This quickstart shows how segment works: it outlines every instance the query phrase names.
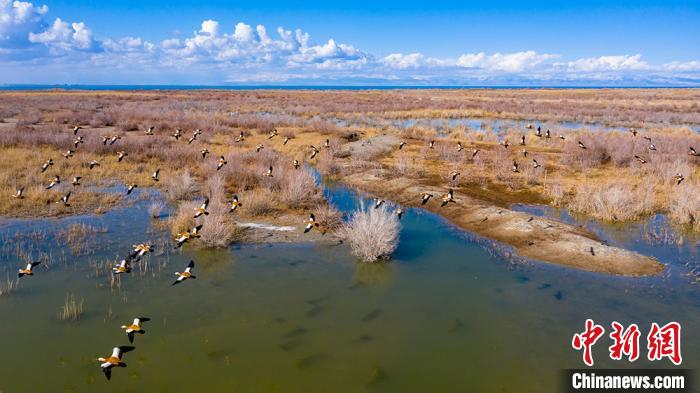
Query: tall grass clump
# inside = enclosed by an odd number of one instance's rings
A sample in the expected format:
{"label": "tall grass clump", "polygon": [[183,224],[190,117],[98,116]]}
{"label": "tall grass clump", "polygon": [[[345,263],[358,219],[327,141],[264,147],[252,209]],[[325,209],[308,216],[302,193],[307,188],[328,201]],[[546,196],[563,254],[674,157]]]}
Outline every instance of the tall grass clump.
{"label": "tall grass clump", "polygon": [[371,207],[366,210],[363,205],[354,212],[348,221],[340,226],[336,233],[349,244],[352,254],[366,262],[374,262],[382,258],[388,257],[396,248],[398,244],[399,224],[397,216],[383,206],[379,208],[375,208]]}
{"label": "tall grass clump", "polygon": [[669,197],[669,216],[671,220],[679,224],[692,226],[695,231],[700,231],[700,186],[697,184],[692,184],[682,184],[675,188]]}
{"label": "tall grass clump", "polygon": [[6,278],[5,282],[1,283],[0,284],[0,296],[7,295],[11,294],[13,292],[17,289],[19,284],[19,280],[11,280],[9,274]]}
{"label": "tall grass clump", "polygon": [[570,210],[588,214],[599,219],[610,221],[620,221],[635,220],[652,213],[654,209],[654,194],[651,186],[634,186],[627,184],[587,184],[577,187],[575,195],[567,205]]}
{"label": "tall grass clump", "polygon": [[65,298],[63,306],[61,310],[58,314],[59,319],[63,321],[78,321],[84,312],[84,304],[85,302],[83,298],[77,301],[74,294],[68,293]]}

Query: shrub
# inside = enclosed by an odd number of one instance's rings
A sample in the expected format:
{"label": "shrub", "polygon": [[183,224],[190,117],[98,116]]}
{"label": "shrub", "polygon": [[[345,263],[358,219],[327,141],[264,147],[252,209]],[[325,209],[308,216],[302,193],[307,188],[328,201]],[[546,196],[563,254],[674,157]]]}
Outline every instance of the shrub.
{"label": "shrub", "polygon": [[689,183],[679,185],[675,187],[669,197],[669,217],[675,222],[679,224],[685,224],[692,225],[695,230],[700,230],[700,185]]}
{"label": "shrub", "polygon": [[336,233],[349,244],[352,254],[366,262],[374,262],[381,258],[389,256],[396,248],[398,244],[399,224],[397,216],[392,212],[383,206],[377,209],[373,208],[365,209],[362,205],[359,210],[355,211],[348,222],[341,225]]}

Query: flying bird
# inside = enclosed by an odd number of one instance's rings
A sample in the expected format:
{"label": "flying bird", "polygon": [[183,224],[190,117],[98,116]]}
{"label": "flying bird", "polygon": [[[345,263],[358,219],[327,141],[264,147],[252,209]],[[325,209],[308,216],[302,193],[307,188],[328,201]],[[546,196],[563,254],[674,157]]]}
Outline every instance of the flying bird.
{"label": "flying bird", "polygon": [[71,194],[70,190],[68,193],[63,196],[60,200],[55,202],[57,204],[62,204],[67,207],[70,207],[70,205],[68,202],[71,195]]}
{"label": "flying bird", "polygon": [[245,139],[244,135],[245,134],[241,131],[239,135],[236,139],[235,142],[241,142]]}
{"label": "flying bird", "polygon": [[154,135],[154,127],[150,126],[152,127],[147,127],[149,128],[145,131],[145,135]]}
{"label": "flying bird", "polygon": [[642,164],[646,164],[647,162],[646,160],[641,157],[637,155],[635,155],[634,158]]}
{"label": "flying bird", "polygon": [[186,271],[180,272],[175,272],[175,275],[178,276],[176,280],[170,285],[175,285],[180,283],[188,279],[196,279],[196,275],[195,277],[191,272],[195,265],[193,260],[190,260],[190,261],[185,270]]}
{"label": "flying bird", "polygon": [[260,150],[264,149],[264,146],[262,144],[258,144],[256,147],[256,152],[260,152]]}
{"label": "flying bird", "polygon": [[429,143],[429,148],[432,149],[434,148],[434,145],[435,141],[431,140]]}
{"label": "flying bird", "polygon": [[44,188],[47,189],[47,190],[53,188],[55,185],[60,184],[60,176],[56,175],[53,180],[49,183],[49,185]]}
{"label": "flying bird", "polygon": [[534,169],[540,168],[541,166],[537,161],[536,159],[533,159],[533,164],[532,164]]}
{"label": "flying bird", "polygon": [[76,135],[77,135],[78,131],[82,129],[82,127],[80,126],[75,126],[73,129],[73,134]]}
{"label": "flying bird", "polygon": [[127,259],[122,259],[119,263],[112,268],[112,270],[113,274],[118,275],[116,274],[131,273],[130,258],[125,258]]}
{"label": "flying bird", "polygon": [[101,362],[100,366],[107,380],[111,380],[112,368],[115,367],[126,367],[126,363],[122,362],[122,355],[136,348],[132,346],[121,346],[113,348],[112,355],[106,358],[104,357],[99,357],[97,360]]}
{"label": "flying bird", "polygon": [[406,142],[402,141],[399,144],[399,150],[401,150],[406,144]]}
{"label": "flying bird", "polygon": [[133,251],[131,255],[132,258],[140,258],[149,252],[153,252],[153,246],[145,243],[139,243],[141,244],[133,245]]}
{"label": "flying bird", "polygon": [[176,129],[172,136],[177,140],[182,136],[182,132],[181,129]]}
{"label": "flying bird", "polygon": [[587,147],[580,141],[578,141],[578,146],[582,149],[587,149]]}
{"label": "flying bird", "polygon": [[307,221],[306,220],[307,223],[304,230],[304,233],[308,233],[313,227],[318,227],[319,225],[316,221],[315,217],[313,213],[311,213]]}
{"label": "flying bird", "polygon": [[47,161],[43,163],[41,168],[42,173],[46,171],[49,167],[53,165],[53,161],[52,159],[48,159]]}
{"label": "flying bird", "polygon": [[456,179],[460,174],[460,172],[454,171],[452,171],[449,175],[452,181],[455,181]]}
{"label": "flying bird", "polygon": [[287,136],[286,135],[283,141],[283,145],[287,145],[287,142],[288,144],[290,138]]}
{"label": "flying bird", "polygon": [[78,136],[73,142],[75,148],[77,148],[79,144],[85,143],[84,142],[84,140],[82,136]]}
{"label": "flying bird", "polygon": [[233,212],[234,211],[240,206],[242,206],[242,203],[240,203],[238,198],[235,194],[232,199],[231,206],[229,212]]}
{"label": "flying bird", "polygon": [[24,187],[19,187],[18,189],[17,187],[15,194],[12,195],[13,198],[22,199],[25,197],[23,195],[24,191]]}
{"label": "flying bird", "polygon": [[205,148],[201,150],[200,153],[202,157],[202,159],[205,159],[207,154],[209,154],[209,150]]}
{"label": "flying bird", "polygon": [[124,157],[128,155],[127,153],[123,151],[118,151],[117,154],[118,162],[120,162],[122,161]]}
{"label": "flying bird", "polygon": [[690,145],[688,154],[692,156],[700,156],[700,152],[699,154],[694,148],[694,147],[691,146]]}
{"label": "flying bird", "polygon": [[300,166],[299,160],[295,159],[293,161],[293,167],[296,169],[298,169]]}
{"label": "flying bird", "polygon": [[457,144],[457,151],[460,152],[463,150],[463,146],[462,146],[461,142],[458,141]]}
{"label": "flying bird", "polygon": [[159,181],[159,176],[160,168],[158,168],[152,173],[151,177],[153,181]]}
{"label": "flying bird", "polygon": [[72,185],[75,186],[81,185],[80,184],[80,179],[82,179],[82,177],[78,176],[74,176],[72,181]]}
{"label": "flying bird", "polygon": [[424,205],[428,202],[431,197],[433,197],[433,194],[432,194],[424,192],[422,193],[421,194],[421,204]]}
{"label": "flying bird", "polygon": [[473,158],[481,151],[478,149],[474,149],[472,152],[472,158]]}
{"label": "flying bird", "polygon": [[115,135],[110,138],[110,145],[113,145],[116,141],[121,139],[121,136],[117,135]]}
{"label": "flying bird", "polygon": [[18,278],[21,278],[26,275],[28,276],[32,276],[33,274],[33,268],[38,265],[42,263],[40,262],[29,262],[24,269],[19,268],[18,273]]}
{"label": "flying bird", "polygon": [[265,174],[266,177],[273,177],[273,167],[271,164]]}
{"label": "flying bird", "polygon": [[442,201],[441,206],[442,207],[446,206],[449,202],[454,202],[453,195],[453,190],[451,189],[449,189],[448,193],[441,196]]}
{"label": "flying bird", "polygon": [[396,214],[398,219],[400,220],[401,219],[404,212],[403,211],[400,207],[395,210],[395,214]]}
{"label": "flying bird", "polygon": [[638,132],[637,131],[635,128],[631,128],[627,131],[629,132],[635,137],[636,137]]}
{"label": "flying bird", "polygon": [[217,162],[217,171],[221,169],[223,166],[227,164],[227,162],[224,157],[225,156],[220,156],[220,157]]}
{"label": "flying bird", "polygon": [[268,139],[271,139],[278,135],[278,131],[275,129],[277,128],[273,128],[273,129],[270,133],[268,137]]}
{"label": "flying bird", "polygon": [[150,320],[150,318],[144,317],[138,317],[133,320],[132,324],[128,325],[122,325],[121,327],[125,332],[130,342],[133,343],[135,333],[145,334],[145,330],[142,329],[141,324],[142,322],[146,322]]}
{"label": "flying bird", "polygon": [[74,150],[70,150],[70,149],[63,153],[63,157],[67,159],[73,156],[74,154]]}
{"label": "flying bird", "polygon": [[133,191],[134,189],[138,187],[138,185],[136,184],[127,184],[127,193],[125,194],[130,195]]}
{"label": "flying bird", "polygon": [[380,207],[385,201],[382,199],[377,198],[375,201],[374,208],[376,209]]}
{"label": "flying bird", "polygon": [[512,167],[512,171],[515,173],[519,173],[519,166],[517,162],[515,161],[513,161]]}
{"label": "flying bird", "polygon": [[195,213],[194,218],[197,218],[203,215],[209,215],[209,213],[207,210],[209,202],[209,198],[207,197],[201,205],[195,209]]}
{"label": "flying bird", "polygon": [[93,160],[89,162],[88,167],[89,165],[89,169],[93,169],[95,167],[100,165],[99,162],[99,161],[93,159]]}
{"label": "flying bird", "polygon": [[190,239],[200,237],[199,231],[201,230],[202,226],[201,224],[192,229],[192,231],[186,230],[183,232],[178,233],[175,239],[176,241],[175,249],[179,248],[186,242]]}
{"label": "flying bird", "polygon": [[675,175],[674,178],[676,182],[676,185],[678,185],[685,180],[684,176],[680,173],[679,173]]}
{"label": "flying bird", "polygon": [[526,139],[525,135],[521,135],[520,141],[520,145],[523,146],[527,145],[526,144]]}
{"label": "flying bird", "polygon": [[319,151],[315,146],[311,145],[311,154],[310,159],[313,159],[319,152]]}

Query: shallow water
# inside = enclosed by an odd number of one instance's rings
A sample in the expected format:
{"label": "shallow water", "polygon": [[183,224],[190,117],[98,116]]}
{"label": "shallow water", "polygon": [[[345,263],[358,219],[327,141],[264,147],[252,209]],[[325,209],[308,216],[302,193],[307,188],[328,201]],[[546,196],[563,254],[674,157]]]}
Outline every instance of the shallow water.
{"label": "shallow water", "polygon": [[[103,215],[44,220],[13,220],[0,223],[0,238],[3,242],[0,278],[15,272],[19,264],[18,247],[35,256],[51,251],[52,267],[24,280],[16,292],[0,298],[0,342],[0,392],[131,392],[147,390],[159,392],[211,391],[268,392],[462,392],[558,392],[561,369],[582,367],[581,355],[570,348],[571,335],[581,330],[587,317],[609,328],[610,320],[639,324],[645,334],[650,322],[680,321],[683,325],[684,368],[697,368],[700,320],[696,311],[700,303],[697,287],[681,274],[680,261],[668,261],[679,269],[661,277],[638,279],[603,276],[535,262],[514,262],[503,257],[509,251],[497,246],[498,252],[432,214],[410,208],[402,220],[401,242],[390,264],[358,264],[345,247],[308,244],[250,245],[206,252],[189,248],[173,253],[161,241],[167,234],[155,228],[147,213],[147,200]],[[152,318],[143,325],[147,334],[135,338],[136,349],[123,357],[129,367],[114,370],[112,381],[106,382],[94,358],[109,354],[113,346],[129,344],[119,327],[137,315]],[[115,284],[103,264],[116,261],[133,243],[152,239],[160,249],[141,267]],[[90,238],[94,247],[77,257],[53,234],[76,221],[109,229]],[[57,313],[68,292],[85,300],[85,313],[77,323],[58,320]],[[331,201],[346,212],[358,205],[354,193],[337,187],[328,191]],[[171,288],[173,272],[181,270],[190,258],[195,259],[197,278]],[[594,348],[596,366],[629,367],[627,363],[606,360],[607,341]],[[673,256],[678,245],[658,245],[653,247]],[[650,365],[642,359],[632,366],[642,368]],[[653,367],[668,367],[667,360]]]}

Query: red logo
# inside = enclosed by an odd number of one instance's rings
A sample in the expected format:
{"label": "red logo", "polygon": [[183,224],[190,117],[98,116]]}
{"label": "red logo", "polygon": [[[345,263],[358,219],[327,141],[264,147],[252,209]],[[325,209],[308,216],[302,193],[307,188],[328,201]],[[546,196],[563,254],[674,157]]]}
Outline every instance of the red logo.
{"label": "red logo", "polygon": [[[648,361],[655,361],[667,358],[674,364],[679,366],[682,362],[681,347],[681,325],[677,322],[671,322],[661,327],[656,323],[651,323],[651,328],[647,336]],[[622,360],[625,356],[630,363],[636,361],[640,355],[639,340],[641,333],[637,324],[631,324],[626,328],[618,322],[612,322],[612,331],[609,336],[613,342],[609,348],[609,357],[614,360]],[[593,366],[594,362],[592,352],[592,348],[604,334],[605,330],[603,326],[595,324],[593,320],[587,319],[585,325],[585,331],[574,334],[572,341],[572,347],[577,350],[583,350],[583,361],[588,367]]]}

